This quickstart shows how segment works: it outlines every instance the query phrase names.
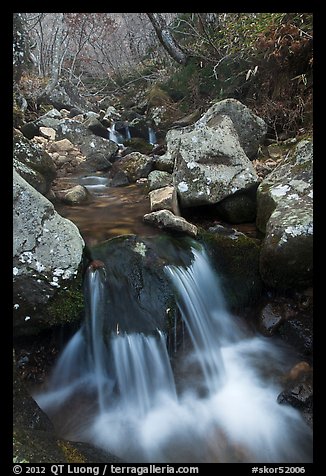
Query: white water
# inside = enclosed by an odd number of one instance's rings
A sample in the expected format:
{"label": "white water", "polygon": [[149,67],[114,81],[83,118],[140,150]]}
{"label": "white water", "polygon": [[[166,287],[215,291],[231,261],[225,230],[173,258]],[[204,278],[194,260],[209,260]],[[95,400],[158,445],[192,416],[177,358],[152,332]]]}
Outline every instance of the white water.
{"label": "white water", "polygon": [[109,134],[109,140],[110,140],[116,143],[120,146],[123,146],[123,138],[115,129],[115,124],[113,123],[111,127],[108,128]]}
{"label": "white water", "polygon": [[[90,322],[72,338],[59,360],[47,392],[35,397],[39,404],[55,421],[61,406],[67,405],[64,428],[67,437],[92,442],[130,462],[174,463],[207,462],[254,462],[299,463],[311,461],[311,432],[295,408],[277,403],[277,397],[281,390],[277,377],[288,370],[286,351],[272,343],[269,339],[253,335],[241,328],[233,316],[227,311],[217,278],[213,272],[204,251],[193,250],[194,260],[189,269],[167,266],[166,271],[179,294],[179,306],[193,345],[193,350],[187,354],[178,365],[180,384],[177,391],[163,333],[150,336],[139,334],[120,334],[118,328],[105,344],[102,338],[106,317],[101,314],[105,277],[102,270],[88,272],[90,296]],[[74,419],[68,402],[84,392],[92,396],[80,416],[77,411]],[[63,430],[59,419],[56,426]],[[66,421],[72,419],[70,426]]]}
{"label": "white water", "polygon": [[152,129],[154,128],[148,127],[148,141],[151,145],[155,145],[157,142],[155,131]]}

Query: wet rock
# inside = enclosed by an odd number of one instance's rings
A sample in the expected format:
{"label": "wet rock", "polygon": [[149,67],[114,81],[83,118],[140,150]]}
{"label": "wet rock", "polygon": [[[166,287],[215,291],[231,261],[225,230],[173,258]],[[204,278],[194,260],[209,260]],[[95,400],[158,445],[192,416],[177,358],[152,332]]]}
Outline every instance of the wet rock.
{"label": "wet rock", "polygon": [[161,210],[153,212],[144,215],[144,222],[152,224],[160,228],[171,230],[187,234],[191,236],[197,236],[197,227],[187,221],[183,218],[179,216],[174,215],[171,211],[167,210]]}
{"label": "wet rock", "polygon": [[[14,329],[15,335],[31,335],[58,324],[79,318],[80,309],[78,299],[82,298],[77,283],[78,271],[81,261],[84,243],[76,226],[68,220],[61,217],[54,209],[53,205],[14,171],[13,206],[13,253]],[[65,300],[64,305],[60,309],[59,302]]]}
{"label": "wet rock", "polygon": [[281,404],[288,404],[302,411],[308,423],[312,426],[313,396],[313,371],[307,362],[300,362],[292,368],[288,376],[286,376],[285,388],[278,396],[277,401]]}
{"label": "wet rock", "polygon": [[154,170],[148,174],[148,187],[149,191],[172,185],[173,181],[173,178],[171,174],[166,172],[157,170]]}
{"label": "wet rock", "polygon": [[119,170],[113,174],[113,178],[111,179],[110,186],[115,187],[125,186],[129,184],[129,181],[128,176],[126,172],[122,170]]}
{"label": "wet rock", "polygon": [[129,153],[134,152],[138,152],[146,155],[151,153],[153,149],[153,147],[146,139],[138,137],[132,137],[129,139],[124,141],[124,145]]}
{"label": "wet rock", "polygon": [[172,211],[175,215],[180,216],[180,211],[178,206],[177,195],[175,188],[171,186],[166,187],[154,190],[149,193],[150,203],[150,208],[152,212],[159,210],[164,210],[164,209]]}
{"label": "wet rock", "polygon": [[313,146],[311,141],[301,141],[290,156],[274,169],[259,186],[257,192],[257,226],[261,231],[266,233],[262,248],[260,268],[263,279],[267,286],[283,290],[290,289],[298,289],[310,286],[312,282],[313,257],[313,177],[312,173],[313,161]]}
{"label": "wet rock", "polygon": [[28,463],[32,464],[39,463],[77,463],[122,462],[117,457],[84,443],[73,442],[61,439],[56,433],[52,423],[29,393],[17,370],[17,365],[14,357],[13,368],[13,463]]}
{"label": "wet rock", "polygon": [[141,239],[134,235],[125,235],[114,238],[94,247],[89,250],[91,260],[100,260],[105,266],[105,274],[107,278],[105,289],[106,298],[103,307],[103,316],[108,316],[103,323],[106,335],[109,331],[130,332],[156,333],[157,329],[167,330],[168,318],[167,310],[170,309],[172,318],[176,310],[174,292],[164,270],[164,262],[151,243]]}
{"label": "wet rock", "polygon": [[23,134],[27,139],[31,139],[39,134],[39,127],[33,122],[29,122],[27,123],[22,125],[21,130]]}
{"label": "wet rock", "polygon": [[274,335],[280,325],[284,321],[284,317],[281,314],[279,309],[275,305],[268,303],[262,310],[260,314],[259,321],[259,327],[263,334],[268,336],[270,335]]}
{"label": "wet rock", "polygon": [[73,205],[77,205],[82,204],[88,202],[90,198],[90,195],[85,186],[80,185],[76,185],[76,186],[69,190],[64,194],[63,200],[68,204]]}
{"label": "wet rock", "polygon": [[52,182],[56,176],[56,169],[51,156],[38,145],[31,142],[25,137],[17,135],[13,137],[13,152],[14,166],[18,173],[41,193],[46,194],[49,190]]}
{"label": "wet rock", "polygon": [[306,355],[312,355],[313,347],[313,323],[312,316],[308,313],[299,313],[289,318],[283,322],[279,328],[279,332],[282,338],[291,345],[298,350],[301,354]]}
{"label": "wet rock", "polygon": [[218,123],[220,115],[225,115],[229,116],[233,123],[239,138],[240,144],[247,156],[252,160],[256,157],[259,145],[263,143],[265,137],[267,132],[267,125],[264,120],[257,116],[245,105],[233,98],[228,98],[214,104],[202,117],[197,123],[208,126],[213,127]]}
{"label": "wet rock", "polygon": [[259,241],[248,237],[242,233],[219,225],[220,226],[211,227],[208,232],[200,228],[197,239],[203,243],[208,251],[214,266],[219,276],[224,295],[229,305],[234,309],[241,309],[245,306],[254,304],[260,298],[262,291],[262,282],[259,270],[260,243]]}

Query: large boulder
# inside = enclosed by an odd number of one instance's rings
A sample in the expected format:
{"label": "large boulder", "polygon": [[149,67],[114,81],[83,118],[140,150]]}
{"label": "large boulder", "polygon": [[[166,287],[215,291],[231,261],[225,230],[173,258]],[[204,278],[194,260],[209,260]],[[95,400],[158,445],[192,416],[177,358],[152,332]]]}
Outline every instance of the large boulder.
{"label": "large boulder", "polygon": [[237,133],[231,119],[225,115],[219,115],[217,120],[209,126],[198,122],[194,125],[178,130],[170,130],[167,135],[167,155],[173,157],[175,161],[173,176],[177,187],[181,207],[188,207],[202,205],[215,204],[237,192],[251,188],[259,180],[252,164],[241,147]]}
{"label": "large boulder", "polygon": [[237,100],[232,98],[228,98],[214,104],[197,122],[198,125],[202,124],[213,128],[219,121],[220,115],[226,115],[230,117],[238,135],[241,147],[250,160],[256,158],[259,146],[263,143],[267,132],[267,125],[264,120],[256,115],[246,106]]}
{"label": "large boulder", "polygon": [[284,290],[289,289],[298,289],[311,286],[313,269],[313,142],[304,140],[300,142],[288,157],[268,175],[258,188],[257,195],[258,208],[257,213],[257,226],[261,231],[266,233],[262,248],[260,264],[262,278],[267,286]]}
{"label": "large boulder", "polygon": [[29,184],[14,170],[13,181],[13,255],[14,295],[14,323],[15,335],[31,335],[53,326],[78,319],[82,304],[82,296],[80,290],[80,276],[78,272],[82,257],[84,242],[76,226],[70,221],[61,217],[54,209],[52,204]]}
{"label": "large boulder", "polygon": [[15,169],[23,178],[40,192],[40,193],[45,194],[49,191],[52,182],[56,176],[56,168],[50,155],[37,144],[30,142],[26,137],[19,135],[14,135],[13,140],[13,160]]}

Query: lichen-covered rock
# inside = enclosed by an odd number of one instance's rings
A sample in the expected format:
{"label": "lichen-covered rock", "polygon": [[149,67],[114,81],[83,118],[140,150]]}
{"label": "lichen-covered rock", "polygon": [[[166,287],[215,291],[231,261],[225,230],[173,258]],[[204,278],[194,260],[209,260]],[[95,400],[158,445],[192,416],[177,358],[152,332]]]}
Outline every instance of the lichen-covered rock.
{"label": "lichen-covered rock", "polygon": [[171,174],[166,172],[157,170],[154,170],[148,174],[148,190],[150,191],[164,187],[173,185],[173,178]]}
{"label": "lichen-covered rock", "polygon": [[260,264],[262,278],[268,286],[280,289],[298,289],[311,286],[312,281],[313,261],[313,145],[310,141],[301,141],[287,159],[282,162],[258,187],[257,196],[258,209],[257,214],[257,228],[266,233],[262,248]]}
{"label": "lichen-covered rock", "polygon": [[178,130],[170,130],[167,135],[167,155],[172,157],[175,161],[173,174],[178,193],[181,206],[186,207],[211,204],[215,204],[227,197],[237,192],[246,190],[255,184],[258,180],[254,167],[244,152],[240,144],[238,136],[231,119],[225,115],[219,115],[213,126],[197,123],[193,126]]}
{"label": "lichen-covered rock", "polygon": [[[13,266],[14,288],[14,327],[16,335],[25,335],[37,333],[44,329],[79,317],[80,305],[80,294],[76,278],[82,257],[84,243],[76,226],[68,220],[61,217],[54,209],[53,205],[14,171],[13,196]],[[56,313],[55,302],[62,302],[62,293],[65,297],[67,306],[75,302],[75,308]],[[53,306],[53,312],[49,309]]]}
{"label": "lichen-covered rock", "polygon": [[37,144],[30,142],[26,137],[14,135],[13,140],[13,151],[14,167],[19,174],[42,194],[46,194],[49,190],[52,182],[56,176],[56,168],[50,155],[46,152]]}
{"label": "lichen-covered rock", "polygon": [[218,124],[220,114],[221,115],[226,115],[230,117],[233,123],[239,137],[240,144],[248,158],[251,160],[256,157],[259,145],[263,143],[265,137],[267,132],[267,125],[264,120],[256,115],[246,106],[237,100],[232,98],[228,98],[214,104],[196,123],[212,127]]}
{"label": "lichen-covered rock", "polygon": [[186,220],[182,217],[174,215],[170,210],[164,210],[155,211],[144,215],[144,222],[154,225],[160,228],[170,230],[187,234],[194,237],[197,235],[197,227]]}
{"label": "lichen-covered rock", "polygon": [[209,228],[209,232],[200,229],[198,235],[198,240],[204,243],[220,278],[222,289],[228,303],[232,308],[241,309],[245,306],[250,305],[257,301],[261,295],[262,289],[262,282],[259,269],[260,243],[259,241],[248,237],[242,233],[220,226]]}
{"label": "lichen-covered rock", "polygon": [[152,212],[159,210],[164,210],[164,209],[172,211],[176,215],[180,215],[180,211],[179,209],[176,190],[173,186],[168,186],[154,190],[149,193],[150,203],[150,208]]}

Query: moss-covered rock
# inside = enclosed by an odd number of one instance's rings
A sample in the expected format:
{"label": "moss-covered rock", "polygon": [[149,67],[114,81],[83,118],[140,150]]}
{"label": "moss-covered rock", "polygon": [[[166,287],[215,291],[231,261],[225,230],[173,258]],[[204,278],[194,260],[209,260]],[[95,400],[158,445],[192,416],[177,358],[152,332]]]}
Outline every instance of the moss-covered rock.
{"label": "moss-covered rock", "polygon": [[125,147],[128,153],[134,152],[138,152],[147,155],[151,153],[153,149],[153,145],[149,143],[146,139],[138,137],[133,137],[123,142]]}
{"label": "moss-covered rock", "polygon": [[220,277],[222,289],[229,305],[233,308],[240,308],[244,306],[252,304],[260,297],[262,289],[262,282],[259,270],[260,242],[234,230],[230,230],[219,226],[213,232],[209,232],[199,229],[198,238],[206,247],[211,257],[213,263]]}
{"label": "moss-covered rock", "polygon": [[176,309],[174,302],[174,293],[163,269],[165,262],[157,252],[150,240],[143,240],[134,235],[124,235],[109,240],[89,250],[90,260],[99,260],[104,264],[107,282],[105,293],[105,300],[103,313],[107,316],[106,330],[120,331],[152,333],[158,329],[167,330],[167,317],[171,309]]}

